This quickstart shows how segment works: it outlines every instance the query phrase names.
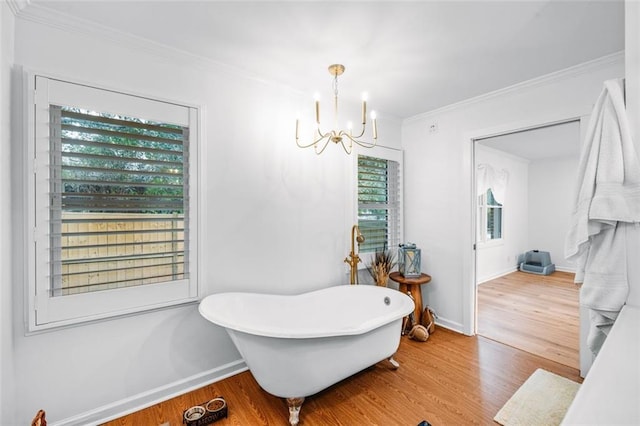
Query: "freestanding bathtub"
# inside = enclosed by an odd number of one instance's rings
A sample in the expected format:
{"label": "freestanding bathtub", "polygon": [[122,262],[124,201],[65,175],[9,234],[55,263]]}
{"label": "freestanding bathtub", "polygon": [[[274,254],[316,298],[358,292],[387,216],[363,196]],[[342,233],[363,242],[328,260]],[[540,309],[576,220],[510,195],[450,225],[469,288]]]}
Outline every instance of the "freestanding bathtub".
{"label": "freestanding bathtub", "polygon": [[204,318],[225,328],[259,385],[269,394],[288,399],[291,425],[298,425],[299,411],[305,397],[312,395],[384,359],[389,359],[395,369],[399,366],[392,357],[399,346],[402,318],[414,310],[413,300],[405,294],[389,288],[370,285],[340,285],[298,295],[276,295],[234,292],[214,294],[206,297],[200,304],[199,311]]}

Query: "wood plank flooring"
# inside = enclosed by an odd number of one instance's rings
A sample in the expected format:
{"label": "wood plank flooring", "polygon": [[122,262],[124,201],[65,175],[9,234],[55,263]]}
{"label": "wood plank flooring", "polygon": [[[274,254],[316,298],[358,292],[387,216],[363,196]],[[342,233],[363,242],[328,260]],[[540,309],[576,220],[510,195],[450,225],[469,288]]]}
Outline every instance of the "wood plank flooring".
{"label": "wood plank flooring", "polygon": [[579,368],[579,289],[573,282],[574,274],[557,271],[550,275],[544,276],[517,271],[482,284],[478,286],[478,334],[571,367]]}
{"label": "wood plank flooring", "polygon": [[[543,368],[580,383],[578,370],[479,336],[469,337],[440,328],[425,342],[416,342],[403,337],[395,359],[402,365],[398,370],[392,371],[385,360],[307,399],[302,407],[300,426],[353,425],[397,425],[416,426],[421,420],[428,420],[433,426],[444,425],[495,424],[492,419],[500,408],[537,368]],[[181,414],[184,409],[221,395],[228,401],[229,417],[214,424],[219,426],[232,425],[288,425],[288,410],[285,401],[261,390],[249,372],[244,372],[195,391],[110,422],[106,426],[157,426],[167,422],[174,426],[182,425]]]}

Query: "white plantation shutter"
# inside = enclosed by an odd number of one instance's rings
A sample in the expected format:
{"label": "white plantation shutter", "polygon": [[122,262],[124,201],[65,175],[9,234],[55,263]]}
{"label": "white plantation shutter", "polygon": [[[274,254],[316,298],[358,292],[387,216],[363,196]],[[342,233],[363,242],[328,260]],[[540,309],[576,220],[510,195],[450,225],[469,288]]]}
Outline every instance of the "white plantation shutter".
{"label": "white plantation shutter", "polygon": [[366,241],[360,245],[360,252],[372,252],[396,248],[400,242],[401,234],[401,189],[400,162],[371,156],[358,155],[358,224]]}
{"label": "white plantation shutter", "polygon": [[52,296],[56,296],[168,281],[187,278],[188,249],[184,245],[188,239],[188,164],[188,128],[126,117],[115,117],[93,111],[81,111],[73,108],[50,105],[51,161],[51,234]]}
{"label": "white plantation shutter", "polygon": [[193,108],[57,80],[35,75],[35,144],[29,154],[33,156],[33,205],[28,208],[35,226],[32,251],[28,259],[35,271],[30,282],[30,331],[193,301],[197,300],[197,200],[197,110]]}

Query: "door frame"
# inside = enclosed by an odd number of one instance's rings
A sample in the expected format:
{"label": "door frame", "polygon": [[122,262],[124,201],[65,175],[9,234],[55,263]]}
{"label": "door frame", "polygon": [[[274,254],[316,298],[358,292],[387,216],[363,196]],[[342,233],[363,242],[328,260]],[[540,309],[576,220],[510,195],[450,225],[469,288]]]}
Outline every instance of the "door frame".
{"label": "door frame", "polygon": [[[463,159],[463,181],[469,183],[465,186],[463,195],[467,201],[467,218],[463,222],[462,248],[463,258],[463,279],[466,284],[463,288],[463,332],[468,335],[477,335],[477,288],[476,263],[477,209],[475,143],[481,140],[492,137],[505,135],[577,121],[580,123],[580,142],[582,146],[588,123],[589,115],[578,115],[572,114],[502,124],[498,126],[478,129],[464,134]],[[580,313],[580,351],[579,349],[581,375],[586,374],[591,365],[593,359],[586,345],[586,329],[587,317],[581,308]]]}

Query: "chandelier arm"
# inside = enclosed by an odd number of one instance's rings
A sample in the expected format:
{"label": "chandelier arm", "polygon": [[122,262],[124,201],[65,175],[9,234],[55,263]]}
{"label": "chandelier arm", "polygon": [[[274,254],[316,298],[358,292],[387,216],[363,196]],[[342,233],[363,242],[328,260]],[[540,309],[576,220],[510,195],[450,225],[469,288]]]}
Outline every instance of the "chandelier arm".
{"label": "chandelier arm", "polygon": [[340,143],[343,149],[347,155],[350,155],[352,151],[353,146],[351,142],[350,141],[349,148],[347,148],[344,142],[344,140],[343,139]]}
{"label": "chandelier arm", "polygon": [[296,142],[298,147],[301,148],[307,148],[312,146],[318,141],[315,141],[311,143],[304,145],[299,143],[299,138],[296,138]]}
{"label": "chandelier arm", "polygon": [[364,134],[366,129],[366,126],[363,124],[362,130],[360,134],[356,136],[354,136],[345,132],[346,135],[352,138],[357,139],[361,138]]}
{"label": "chandelier arm", "polygon": [[318,127],[317,132],[319,137],[312,142],[306,145],[300,144],[298,134],[296,134],[296,142],[298,147],[303,148],[307,148],[315,145],[323,139],[325,138],[329,138],[331,136],[329,133],[325,134],[322,134],[322,133]]}
{"label": "chandelier arm", "polygon": [[369,148],[375,147],[377,143],[377,139],[373,139],[375,140],[373,142],[361,141],[353,137],[347,133],[344,133],[344,137],[345,136],[351,141],[362,147]]}
{"label": "chandelier arm", "polygon": [[328,133],[322,138],[317,140],[316,142],[320,142],[322,139],[326,139],[324,143],[324,144],[320,150],[318,150],[318,146],[317,144],[314,146],[315,152],[318,155],[322,154],[328,145],[330,140],[331,140]]}

